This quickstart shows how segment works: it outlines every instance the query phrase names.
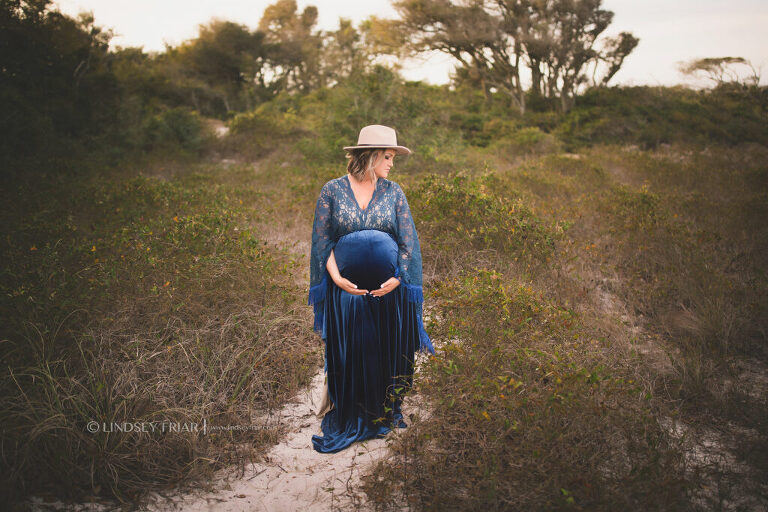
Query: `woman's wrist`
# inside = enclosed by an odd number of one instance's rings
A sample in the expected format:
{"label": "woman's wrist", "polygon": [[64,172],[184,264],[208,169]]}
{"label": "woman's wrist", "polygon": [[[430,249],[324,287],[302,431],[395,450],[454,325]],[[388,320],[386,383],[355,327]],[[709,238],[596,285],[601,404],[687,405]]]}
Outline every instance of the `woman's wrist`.
{"label": "woman's wrist", "polygon": [[338,286],[341,287],[341,283],[342,277],[338,272],[334,274],[331,274],[331,278],[334,283]]}

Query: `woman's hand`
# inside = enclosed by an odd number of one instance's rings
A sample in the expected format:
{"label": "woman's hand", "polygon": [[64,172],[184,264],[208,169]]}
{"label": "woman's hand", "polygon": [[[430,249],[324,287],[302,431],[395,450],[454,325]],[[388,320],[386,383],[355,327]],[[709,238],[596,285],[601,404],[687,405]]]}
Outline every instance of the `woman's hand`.
{"label": "woman's hand", "polygon": [[356,285],[347,279],[341,276],[336,263],[333,250],[331,250],[326,266],[330,276],[337,286],[348,293],[355,295],[364,295],[368,293],[368,290],[364,289],[358,289]]}
{"label": "woman's hand", "polygon": [[368,290],[362,289],[358,289],[356,285],[349,280],[338,275],[338,279],[333,279],[335,284],[340,288],[348,293],[355,295],[364,295],[368,293]]}
{"label": "woman's hand", "polygon": [[397,277],[392,277],[382,284],[380,288],[371,291],[370,294],[377,297],[380,297],[392,291],[400,285],[400,281]]}

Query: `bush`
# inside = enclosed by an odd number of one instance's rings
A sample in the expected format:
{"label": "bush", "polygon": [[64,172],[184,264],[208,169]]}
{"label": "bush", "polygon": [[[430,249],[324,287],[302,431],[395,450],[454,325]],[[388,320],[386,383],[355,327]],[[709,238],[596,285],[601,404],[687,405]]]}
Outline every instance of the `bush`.
{"label": "bush", "polygon": [[661,144],[680,143],[714,143],[735,144],[754,141],[768,146],[768,127],[763,120],[764,109],[759,96],[747,94],[736,95],[722,89],[695,91],[679,87],[672,88],[650,87],[613,87],[591,89],[577,99],[576,105],[556,130],[555,134],[571,146],[591,145],[599,143],[622,144],[637,144],[644,148],[655,148]]}
{"label": "bush", "polygon": [[496,153],[504,154],[507,158],[519,155],[540,155],[559,152],[562,146],[559,140],[552,135],[542,132],[539,128],[533,127],[522,128],[511,133],[502,135],[499,139],[494,139],[490,147]]}
{"label": "bush", "polygon": [[178,107],[161,111],[157,114],[151,115],[144,120],[144,129],[145,149],[153,151],[179,149],[190,152],[197,152],[202,148],[203,136],[203,124],[199,114],[184,107]]}
{"label": "bush", "polygon": [[258,159],[269,153],[287,138],[300,139],[306,132],[295,109],[295,99],[285,94],[272,101],[261,105],[253,110],[235,115],[228,124],[230,130],[228,135],[217,142],[217,147],[227,153],[235,153],[250,159]]}
{"label": "bush", "polygon": [[419,230],[429,242],[431,251],[441,254],[470,254],[472,249],[494,250],[506,258],[540,262],[553,252],[555,240],[562,235],[564,229],[556,223],[550,224],[538,217],[520,198],[509,199],[493,192],[494,182],[492,177],[472,179],[458,175],[446,177],[429,175],[422,179],[417,187],[409,193],[409,201],[419,224]]}

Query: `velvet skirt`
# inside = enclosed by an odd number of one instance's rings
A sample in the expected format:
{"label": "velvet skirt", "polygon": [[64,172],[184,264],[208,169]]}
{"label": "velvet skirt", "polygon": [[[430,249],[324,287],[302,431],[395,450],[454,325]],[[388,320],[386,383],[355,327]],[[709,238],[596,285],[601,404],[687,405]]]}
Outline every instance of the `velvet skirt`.
{"label": "velvet skirt", "polygon": [[[402,397],[412,384],[414,355],[419,346],[419,330],[418,303],[409,301],[404,285],[381,297],[369,295],[351,295],[331,282],[327,285],[324,302],[325,355],[329,397],[334,407],[322,420],[322,436],[312,436],[313,447],[320,452],[330,453],[340,451],[355,442],[385,435],[394,427],[405,427],[401,410]],[[334,248],[335,259],[341,275],[354,283],[361,289],[374,290],[396,274],[398,247],[393,238],[384,232],[375,230],[363,230],[348,234],[338,240]]]}

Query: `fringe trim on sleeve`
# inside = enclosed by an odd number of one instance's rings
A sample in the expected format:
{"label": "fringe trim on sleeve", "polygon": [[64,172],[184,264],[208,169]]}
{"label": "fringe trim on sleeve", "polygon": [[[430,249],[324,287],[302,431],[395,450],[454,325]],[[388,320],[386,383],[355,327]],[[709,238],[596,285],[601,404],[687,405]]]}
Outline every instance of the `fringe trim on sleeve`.
{"label": "fringe trim on sleeve", "polygon": [[317,285],[310,287],[308,298],[308,305],[313,305],[314,317],[314,323],[313,327],[315,331],[322,335],[322,337],[325,341],[324,320],[324,303],[328,282],[327,273]]}

